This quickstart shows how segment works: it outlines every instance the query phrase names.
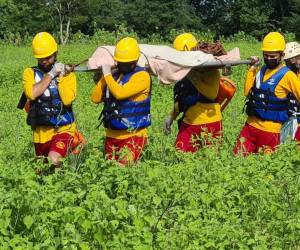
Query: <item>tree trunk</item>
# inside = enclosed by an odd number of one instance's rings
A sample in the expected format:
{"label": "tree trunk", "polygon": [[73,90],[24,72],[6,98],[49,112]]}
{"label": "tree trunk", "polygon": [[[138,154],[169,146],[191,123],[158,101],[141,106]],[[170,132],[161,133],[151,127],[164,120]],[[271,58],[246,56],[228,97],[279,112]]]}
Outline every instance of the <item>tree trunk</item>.
{"label": "tree trunk", "polygon": [[[57,4],[55,4],[55,8],[58,14],[59,20],[59,34],[60,42],[63,46],[64,45],[68,42],[70,31],[70,27],[71,19],[70,14],[72,5],[72,1],[68,1],[67,4],[66,9],[63,9],[63,7],[61,3]],[[67,21],[66,25],[65,22],[65,21],[66,19]],[[64,24],[65,24],[65,29],[64,28]]]}

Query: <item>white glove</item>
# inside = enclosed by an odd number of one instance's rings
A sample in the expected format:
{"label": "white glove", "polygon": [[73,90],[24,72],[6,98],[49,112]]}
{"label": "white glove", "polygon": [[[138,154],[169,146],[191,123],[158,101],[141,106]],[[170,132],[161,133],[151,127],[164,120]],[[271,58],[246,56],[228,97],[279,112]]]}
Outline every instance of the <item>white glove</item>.
{"label": "white glove", "polygon": [[102,65],[102,72],[104,77],[110,74],[111,74],[111,66],[107,64],[103,64],[105,65]]}
{"label": "white glove", "polygon": [[260,58],[256,56],[252,56],[250,57],[251,63],[250,61],[250,66],[252,66],[256,68],[260,65]]}
{"label": "white glove", "polygon": [[171,131],[171,127],[174,120],[172,116],[171,115],[167,117],[166,116],[164,123],[164,130],[165,134],[169,134]]}
{"label": "white glove", "polygon": [[61,74],[64,75],[65,71],[65,65],[62,63],[58,63],[60,62],[56,63],[55,63],[52,68],[48,73],[51,77],[52,79]]}

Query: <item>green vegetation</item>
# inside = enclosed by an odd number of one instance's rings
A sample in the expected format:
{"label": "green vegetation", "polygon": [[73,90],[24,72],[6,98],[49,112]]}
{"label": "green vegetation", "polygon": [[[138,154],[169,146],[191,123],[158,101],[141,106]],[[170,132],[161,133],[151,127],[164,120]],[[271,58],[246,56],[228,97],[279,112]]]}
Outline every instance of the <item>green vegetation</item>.
{"label": "green vegetation", "polygon": [[[21,77],[24,67],[36,65],[29,47],[2,46],[0,62],[0,214],[0,249],[185,249],[298,249],[300,245],[300,205],[299,148],[292,143],[281,146],[277,152],[267,156],[261,155],[251,156],[245,159],[241,157],[233,157],[232,151],[235,140],[246,119],[242,111],[244,98],[242,94],[246,70],[245,66],[234,67],[232,78],[238,86],[238,92],[224,113],[224,125],[225,135],[224,144],[221,149],[206,148],[195,154],[185,154],[175,151],[173,147],[177,130],[175,123],[171,136],[163,135],[162,123],[172,104],[172,86],[159,85],[154,77],[152,115],[153,113],[153,125],[149,130],[149,144],[141,160],[135,167],[121,168],[112,162],[108,162],[103,159],[103,128],[97,129],[97,119],[102,107],[91,104],[89,97],[93,84],[91,75],[87,73],[78,73],[78,98],[75,103],[74,108],[78,121],[78,126],[88,140],[88,144],[84,152],[78,156],[71,155],[64,163],[64,168],[52,175],[41,178],[35,175],[35,169],[43,167],[42,162],[35,160],[30,129],[25,122],[25,112],[15,109],[22,90]],[[65,63],[78,62],[90,56],[97,46],[96,44],[85,45],[77,43],[60,47],[59,60]],[[226,49],[240,47],[243,59],[259,52],[260,44],[256,42],[225,42]]]}
{"label": "green vegetation", "polygon": [[0,0],[0,39],[12,43],[18,44],[27,40],[34,34],[40,31],[47,31],[56,35],[61,44],[67,43],[76,32],[91,36],[100,30],[113,32],[121,25],[135,31],[141,38],[150,38],[157,33],[166,40],[171,29],[210,32],[214,38],[218,39],[222,36],[229,37],[241,31],[259,40],[270,31],[278,30],[295,34],[298,40],[300,37],[299,25],[300,21],[300,4],[299,0],[225,0],[153,0],[149,1],[145,0],[44,0],[37,1],[24,0]]}

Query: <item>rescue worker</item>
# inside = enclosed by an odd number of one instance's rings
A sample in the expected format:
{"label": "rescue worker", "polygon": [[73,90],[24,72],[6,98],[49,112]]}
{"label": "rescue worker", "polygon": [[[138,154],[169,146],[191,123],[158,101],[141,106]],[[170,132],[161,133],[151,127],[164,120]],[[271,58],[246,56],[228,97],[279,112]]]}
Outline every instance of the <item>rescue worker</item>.
{"label": "rescue worker", "polygon": [[[284,58],[285,63],[287,67],[297,75],[299,80],[300,80],[300,44],[297,42],[291,42],[286,44],[286,48],[284,52],[285,53]],[[295,102],[292,108],[291,108],[293,113],[293,111],[297,113],[298,128],[295,135],[295,140],[300,141],[300,106],[298,102]]]}
{"label": "rescue worker", "polygon": [[292,99],[300,100],[300,83],[295,74],[287,67],[283,65],[282,60],[284,58],[285,42],[284,38],[279,32],[271,32],[264,37],[262,44],[262,48],[264,61],[264,66],[258,71],[259,59],[256,57],[252,57],[252,61],[248,70],[244,90],[244,95],[247,96],[246,111],[248,118],[237,140],[234,150],[234,154],[241,152],[245,156],[251,153],[257,153],[262,150],[265,153],[270,153],[275,150],[276,146],[280,144],[280,132],[283,123],[289,120],[289,104]]}
{"label": "rescue worker", "polygon": [[[174,87],[174,106],[169,116],[165,119],[164,126],[166,133],[170,133],[173,121],[177,118],[180,113],[183,113],[183,117],[179,121],[179,131],[176,140],[175,146],[178,150],[186,152],[195,152],[203,146],[211,144],[210,137],[215,138],[222,138],[222,118],[220,105],[216,100],[219,88],[220,78],[220,74],[218,69],[204,70],[206,71],[191,70],[186,77],[176,83]],[[173,45],[174,48],[179,51],[191,51],[197,44],[197,40],[191,33],[183,33],[175,38]]]}
{"label": "rescue worker", "polygon": [[117,72],[112,74],[110,65],[103,65],[102,70],[103,76],[93,89],[91,97],[92,102],[97,103],[104,102],[104,106],[100,117],[105,129],[106,135],[104,149],[106,158],[110,160],[116,160],[122,165],[126,165],[134,163],[139,159],[144,148],[147,142],[147,127],[151,126],[150,112],[151,90],[151,79],[149,73],[142,67],[137,66],[137,62],[140,56],[140,49],[137,40],[133,38],[127,37],[120,40],[116,45],[114,55],[114,59],[117,65]]}
{"label": "rescue worker", "polygon": [[26,123],[31,126],[33,130],[33,139],[36,156],[42,156],[47,157],[54,166],[58,166],[61,162],[62,158],[66,156],[72,141],[75,130],[75,118],[72,109],[72,103],[75,99],[76,95],[76,78],[74,73],[65,74],[65,65],[61,63],[57,62],[57,57],[58,47],[54,38],[48,32],[40,32],[33,37],[32,46],[33,54],[37,61],[37,66],[26,68],[23,73],[23,88],[30,105]]}

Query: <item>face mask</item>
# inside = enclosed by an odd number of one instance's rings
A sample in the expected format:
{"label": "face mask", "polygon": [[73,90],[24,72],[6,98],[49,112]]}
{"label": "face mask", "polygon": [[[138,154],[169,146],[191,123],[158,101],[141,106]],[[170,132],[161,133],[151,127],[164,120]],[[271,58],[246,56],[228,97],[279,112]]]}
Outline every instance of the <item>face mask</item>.
{"label": "face mask", "polygon": [[291,61],[286,61],[286,65],[289,69],[295,73],[297,73],[299,69],[297,64],[293,63],[289,62]]}
{"label": "face mask", "polygon": [[57,59],[56,56],[57,58],[57,56],[56,52],[54,55],[54,59],[52,63],[51,64],[38,62],[38,68],[42,70],[44,73],[48,73],[52,68],[55,63],[56,63]]}
{"label": "face mask", "polygon": [[38,68],[41,69],[44,73],[48,73],[52,68],[54,64],[47,66],[41,65],[43,64],[38,64]]}
{"label": "face mask", "polygon": [[119,72],[125,74],[133,71],[136,65],[131,62],[129,63],[118,63],[117,65]]}
{"label": "face mask", "polygon": [[279,66],[280,62],[280,60],[278,59],[270,59],[264,58],[264,62],[267,68],[270,69],[274,69]]}

